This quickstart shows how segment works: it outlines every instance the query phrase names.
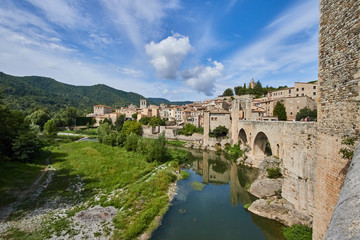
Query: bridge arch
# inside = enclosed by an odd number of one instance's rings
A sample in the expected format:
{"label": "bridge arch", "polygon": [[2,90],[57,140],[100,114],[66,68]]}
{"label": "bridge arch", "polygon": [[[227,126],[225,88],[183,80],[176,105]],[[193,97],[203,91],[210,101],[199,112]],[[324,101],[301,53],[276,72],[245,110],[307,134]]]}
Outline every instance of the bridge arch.
{"label": "bridge arch", "polygon": [[241,141],[241,143],[246,144],[248,143],[247,136],[247,135],[244,129],[242,127],[241,130],[239,132],[239,138]]}
{"label": "bridge arch", "polygon": [[272,152],[270,142],[268,138],[264,132],[258,132],[254,140],[253,149],[253,154],[256,159],[262,159],[267,156],[271,156],[272,154]]}

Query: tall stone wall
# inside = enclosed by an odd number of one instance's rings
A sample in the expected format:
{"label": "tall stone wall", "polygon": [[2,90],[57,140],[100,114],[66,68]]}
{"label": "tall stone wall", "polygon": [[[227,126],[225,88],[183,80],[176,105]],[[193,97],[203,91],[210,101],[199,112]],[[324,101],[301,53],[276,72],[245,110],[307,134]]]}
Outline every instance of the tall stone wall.
{"label": "tall stone wall", "polygon": [[360,76],[360,64],[359,59],[360,41],[359,37],[360,29],[360,1],[356,0],[320,0],[320,7],[319,52],[319,87],[320,99],[318,105],[318,144],[316,174],[316,186],[315,211],[313,227],[313,239],[324,239],[341,188],[345,178],[349,161],[341,157],[339,151],[343,146],[341,142],[344,137],[359,135],[360,125],[360,84],[359,80]]}

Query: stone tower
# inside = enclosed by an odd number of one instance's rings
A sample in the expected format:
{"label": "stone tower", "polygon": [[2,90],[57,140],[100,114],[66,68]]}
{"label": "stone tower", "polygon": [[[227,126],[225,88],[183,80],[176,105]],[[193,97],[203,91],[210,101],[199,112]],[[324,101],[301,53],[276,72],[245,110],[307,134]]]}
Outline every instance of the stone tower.
{"label": "stone tower", "polygon": [[317,240],[324,239],[328,226],[350,163],[348,159],[344,159],[339,152],[344,146],[342,140],[350,136],[359,136],[360,124],[360,63],[359,59],[360,37],[360,1],[356,0],[343,0],[339,1],[329,0],[320,0],[319,56],[319,83],[320,99],[318,103],[318,144],[316,168],[316,185],[315,210],[313,226],[313,239]]}
{"label": "stone tower", "polygon": [[253,78],[252,79],[249,85],[249,89],[250,87],[251,89],[255,87],[255,82]]}
{"label": "stone tower", "polygon": [[145,99],[140,99],[140,109],[148,108],[147,107],[147,100]]}

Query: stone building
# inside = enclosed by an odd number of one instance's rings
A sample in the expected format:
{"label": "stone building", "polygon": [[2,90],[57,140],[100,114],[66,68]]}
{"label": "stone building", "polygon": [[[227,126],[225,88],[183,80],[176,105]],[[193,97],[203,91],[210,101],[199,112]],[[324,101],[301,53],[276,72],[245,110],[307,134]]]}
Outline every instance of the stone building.
{"label": "stone building", "polygon": [[112,112],[112,108],[108,106],[104,105],[96,105],[93,107],[94,111],[94,115],[101,115],[108,114]]}
{"label": "stone building", "polygon": [[210,113],[209,118],[210,119],[209,124],[209,130],[212,131],[217,127],[220,126],[224,126],[228,129],[232,128],[231,127],[230,113],[229,111],[221,110],[213,110],[208,113]]}

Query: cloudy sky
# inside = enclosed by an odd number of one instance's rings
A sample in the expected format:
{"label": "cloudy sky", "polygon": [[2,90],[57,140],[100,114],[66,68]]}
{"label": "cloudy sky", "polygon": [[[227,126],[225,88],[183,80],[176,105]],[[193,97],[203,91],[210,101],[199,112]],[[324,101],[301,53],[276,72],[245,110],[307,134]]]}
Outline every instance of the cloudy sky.
{"label": "cloudy sky", "polygon": [[239,86],[250,82],[252,78],[261,82],[263,86],[293,85],[296,81],[311,81],[317,79],[318,29],[318,0],[215,0],[211,1],[193,0],[7,0],[0,0],[0,71],[16,76],[35,75],[51,77],[61,82],[77,85],[92,85],[100,83],[122,90],[136,92],[148,97],[162,97],[172,100],[202,100],[221,95],[225,88]]}

